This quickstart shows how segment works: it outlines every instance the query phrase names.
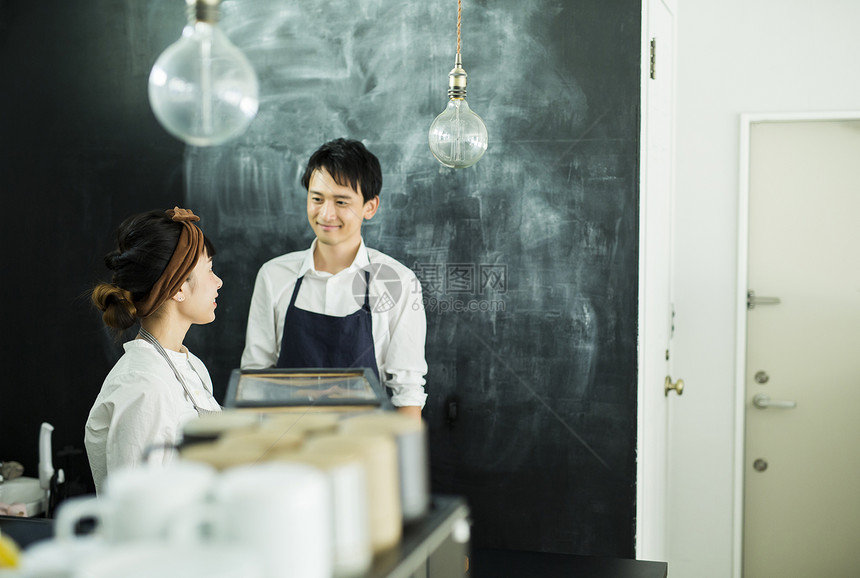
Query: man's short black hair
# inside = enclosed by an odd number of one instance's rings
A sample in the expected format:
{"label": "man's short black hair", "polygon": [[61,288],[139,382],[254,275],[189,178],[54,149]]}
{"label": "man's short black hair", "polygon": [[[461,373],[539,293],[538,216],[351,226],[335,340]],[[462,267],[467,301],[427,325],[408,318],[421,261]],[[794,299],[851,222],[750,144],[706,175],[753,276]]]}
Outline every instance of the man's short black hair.
{"label": "man's short black hair", "polygon": [[308,190],[312,174],[319,169],[325,169],[340,186],[347,186],[361,193],[366,203],[379,195],[382,187],[382,174],[380,164],[376,156],[372,153],[359,141],[340,138],[327,142],[313,153],[309,160],[302,179],[302,185]]}

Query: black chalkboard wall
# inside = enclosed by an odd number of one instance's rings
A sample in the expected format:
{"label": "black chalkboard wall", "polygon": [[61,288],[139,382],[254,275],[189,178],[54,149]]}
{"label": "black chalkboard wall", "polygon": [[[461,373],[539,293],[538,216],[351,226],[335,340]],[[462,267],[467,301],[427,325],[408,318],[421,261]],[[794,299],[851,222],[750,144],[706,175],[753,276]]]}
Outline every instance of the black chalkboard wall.
{"label": "black chalkboard wall", "polygon": [[473,511],[475,546],[630,557],[634,554],[635,494],[640,4],[639,0],[464,0],[462,57],[469,76],[468,102],[488,124],[491,148],[474,168],[457,171],[441,167],[429,154],[426,135],[430,122],[443,108],[456,45],[456,1],[319,0],[224,0],[221,26],[254,63],[262,84],[260,114],[244,136],[220,148],[187,148],[157,126],[145,96],[148,73],[157,55],[178,37],[185,15],[181,0],[41,2],[0,0],[0,168],[3,199],[2,368],[0,460],[19,460],[35,476],[39,423],[54,424],[55,465],[65,466],[71,494],[92,488],[81,443],[86,415],[104,377],[121,352],[83,295],[94,282],[107,277],[101,259],[120,220],[132,212],[183,204],[202,216],[201,226],[219,249],[215,264],[224,281],[216,323],[192,329],[186,342],[208,365],[220,397],[242,352],[247,311],[257,267],[277,254],[307,247],[311,239],[299,177],[308,155],[323,141],[340,136],[362,139],[380,158],[385,172],[381,211],[364,229],[365,241],[417,270],[428,299],[428,401],[424,414],[430,429],[433,490],[466,495]]}

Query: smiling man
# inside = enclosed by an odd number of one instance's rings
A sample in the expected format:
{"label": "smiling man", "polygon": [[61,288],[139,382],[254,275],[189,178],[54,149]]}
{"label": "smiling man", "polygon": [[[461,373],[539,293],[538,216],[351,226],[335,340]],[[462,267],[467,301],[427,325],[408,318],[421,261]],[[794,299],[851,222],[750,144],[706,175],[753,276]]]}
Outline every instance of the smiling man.
{"label": "smiling man", "polygon": [[309,249],[280,256],[264,264],[258,273],[249,313],[245,348],[241,363],[242,369],[336,367],[370,367],[389,390],[392,402],[402,412],[418,417],[425,402],[424,379],[427,369],[424,355],[426,320],[419,281],[411,270],[387,255],[366,247],[361,236],[363,221],[373,217],[379,208],[382,176],[379,160],[358,141],[338,139],[323,145],[312,155],[302,178],[302,184],[307,190],[307,211],[309,223],[316,237]]}

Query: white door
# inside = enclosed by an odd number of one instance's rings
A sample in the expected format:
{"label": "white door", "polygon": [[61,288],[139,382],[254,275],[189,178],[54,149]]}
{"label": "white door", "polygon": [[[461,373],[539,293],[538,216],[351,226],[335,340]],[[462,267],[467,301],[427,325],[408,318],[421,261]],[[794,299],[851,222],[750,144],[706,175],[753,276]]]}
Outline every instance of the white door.
{"label": "white door", "polygon": [[780,122],[752,123],[750,130],[749,230],[748,286],[758,298],[777,297],[780,304],[756,304],[747,314],[746,413],[746,444],[744,474],[744,577],[801,576],[852,577],[860,575],[860,448],[860,197],[860,120],[848,121]]}
{"label": "white door", "polygon": [[[661,0],[650,0],[643,21],[644,59],[643,90],[642,177],[640,191],[640,314],[639,394],[637,457],[637,511],[636,558],[666,561],[667,455],[667,405],[673,401],[664,394],[664,382],[669,373],[672,318],[671,292],[673,112],[673,15]],[[653,47],[655,57],[653,75],[650,56]]]}

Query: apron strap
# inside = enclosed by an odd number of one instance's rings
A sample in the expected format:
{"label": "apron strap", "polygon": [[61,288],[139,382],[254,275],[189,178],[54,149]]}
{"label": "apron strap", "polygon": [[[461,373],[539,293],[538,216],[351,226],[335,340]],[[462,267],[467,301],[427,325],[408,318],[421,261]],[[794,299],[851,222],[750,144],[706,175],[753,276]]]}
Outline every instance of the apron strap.
{"label": "apron strap", "polygon": [[297,278],[295,285],[288,308],[293,308],[301,285],[304,277],[304,276]]}
{"label": "apron strap", "polygon": [[369,302],[369,288],[370,278],[369,271],[365,269],[365,273],[366,289],[364,303],[364,308],[370,311]]}
{"label": "apron strap", "polygon": [[[143,339],[153,345],[166,361],[172,370],[175,376],[180,383],[198,415],[204,415],[214,413],[218,411],[201,409],[196,403],[184,378],[178,370],[161,344],[155,337],[141,326],[139,333]],[[192,364],[192,370],[197,373]],[[198,378],[200,377],[198,373]]]}

